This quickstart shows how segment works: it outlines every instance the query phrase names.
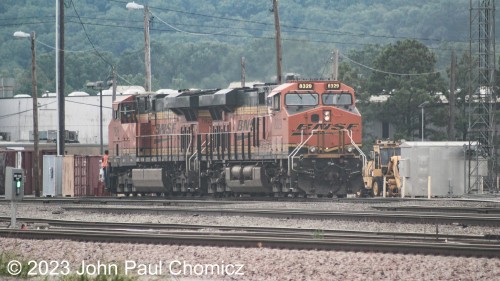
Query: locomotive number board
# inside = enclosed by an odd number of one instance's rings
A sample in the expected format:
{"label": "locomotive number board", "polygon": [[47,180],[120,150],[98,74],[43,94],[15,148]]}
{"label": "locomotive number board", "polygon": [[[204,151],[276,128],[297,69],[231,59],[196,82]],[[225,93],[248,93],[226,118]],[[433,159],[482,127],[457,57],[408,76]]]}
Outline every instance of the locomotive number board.
{"label": "locomotive number board", "polygon": [[336,90],[340,89],[340,83],[326,83],[326,89],[329,90]]}
{"label": "locomotive number board", "polygon": [[301,90],[312,90],[314,88],[314,84],[312,83],[299,83],[298,85],[298,89]]}

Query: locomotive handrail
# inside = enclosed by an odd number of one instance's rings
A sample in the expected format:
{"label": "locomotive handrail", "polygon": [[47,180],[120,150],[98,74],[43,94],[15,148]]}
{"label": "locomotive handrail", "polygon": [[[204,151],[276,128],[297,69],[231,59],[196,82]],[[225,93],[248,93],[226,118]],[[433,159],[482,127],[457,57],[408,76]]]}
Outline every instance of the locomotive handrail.
{"label": "locomotive handrail", "polygon": [[[192,155],[189,157],[188,164],[188,171],[190,171],[190,167],[189,163],[190,163],[192,158],[195,156],[197,157],[194,159],[199,159],[197,158],[198,150],[194,150]],[[201,153],[203,153],[204,144],[206,143],[206,139],[205,142],[204,141],[201,145],[202,148]]]}
{"label": "locomotive handrail", "polygon": [[188,164],[188,173],[190,170],[190,165],[189,165],[193,157],[197,155],[198,150],[193,151],[193,154],[189,157]]}
{"label": "locomotive handrail", "polygon": [[296,151],[298,151],[301,147],[299,149],[299,147],[303,142],[303,136],[304,130],[301,130],[301,140],[299,146],[295,147],[289,155],[289,159],[288,164],[289,164],[288,171],[290,177],[290,172],[291,166],[293,170],[293,165],[290,165],[290,162],[293,162],[293,159],[290,159],[291,155],[295,153],[296,155]]}
{"label": "locomotive handrail", "polygon": [[289,154],[288,159],[289,157],[288,164],[288,169],[289,177],[291,174],[290,170],[294,170],[293,167],[293,160],[295,156],[300,150],[308,141],[314,134],[314,133],[318,131],[320,129],[313,129],[311,132],[310,136],[304,141],[300,141],[302,142]]}
{"label": "locomotive handrail", "polygon": [[[193,138],[191,134],[189,134],[190,137],[189,144],[186,149],[186,154],[185,159],[188,159],[189,148],[191,147],[192,142]],[[186,171],[189,172],[190,161],[186,161]],[[186,176],[188,176],[187,173]]]}
{"label": "locomotive handrail", "polygon": [[342,131],[346,131],[349,138],[351,142],[351,143],[355,148],[358,152],[362,158],[363,166],[362,165],[362,170],[364,170],[367,164],[366,156],[361,149],[357,146],[352,137],[352,130],[342,129]]}
{"label": "locomotive handrail", "polygon": [[135,136],[139,138],[145,137],[149,137],[166,136],[190,136],[190,134],[182,133],[178,134],[163,134],[147,135],[141,135]]}

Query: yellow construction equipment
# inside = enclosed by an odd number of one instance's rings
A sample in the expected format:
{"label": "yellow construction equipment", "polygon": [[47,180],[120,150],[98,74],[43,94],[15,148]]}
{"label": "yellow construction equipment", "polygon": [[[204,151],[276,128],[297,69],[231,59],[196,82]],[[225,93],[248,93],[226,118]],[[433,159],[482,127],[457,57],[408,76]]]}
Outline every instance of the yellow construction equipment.
{"label": "yellow construction equipment", "polygon": [[383,195],[383,185],[386,184],[386,196],[396,196],[400,194],[401,183],[399,171],[399,162],[401,158],[401,150],[400,146],[401,142],[395,141],[385,141],[377,140],[374,145],[370,155],[370,159],[364,169],[363,174],[364,187],[368,194],[375,196]]}

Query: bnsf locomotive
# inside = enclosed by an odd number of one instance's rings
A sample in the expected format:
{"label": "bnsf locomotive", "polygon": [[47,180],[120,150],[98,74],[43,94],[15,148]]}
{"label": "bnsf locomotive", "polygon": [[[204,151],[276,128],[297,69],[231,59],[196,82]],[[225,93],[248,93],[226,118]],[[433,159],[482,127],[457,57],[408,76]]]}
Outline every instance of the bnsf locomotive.
{"label": "bnsf locomotive", "polygon": [[361,143],[361,116],[356,107],[354,90],[340,81],[292,81],[278,86],[266,84],[245,88],[202,90],[182,90],[172,94],[141,94],[122,97],[113,104],[113,117],[109,127],[109,147],[110,155],[109,190],[118,194],[162,194],[169,196],[192,194],[210,194],[217,196],[258,194],[280,196],[331,196],[357,192],[363,186],[361,174],[362,164],[358,147]]}

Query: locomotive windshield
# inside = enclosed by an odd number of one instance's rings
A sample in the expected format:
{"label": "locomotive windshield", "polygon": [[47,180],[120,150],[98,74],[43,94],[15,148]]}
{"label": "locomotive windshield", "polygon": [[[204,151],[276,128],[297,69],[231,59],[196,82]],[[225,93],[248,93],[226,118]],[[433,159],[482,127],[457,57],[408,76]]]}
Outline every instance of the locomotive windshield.
{"label": "locomotive windshield", "polygon": [[332,93],[326,93],[322,95],[322,100],[324,105],[351,105],[352,103],[352,98],[351,94],[347,93],[334,94]]}
{"label": "locomotive windshield", "polygon": [[318,102],[319,98],[317,93],[313,93],[309,92],[307,93],[288,93],[285,97],[285,105],[290,106],[313,106],[318,105]]}

